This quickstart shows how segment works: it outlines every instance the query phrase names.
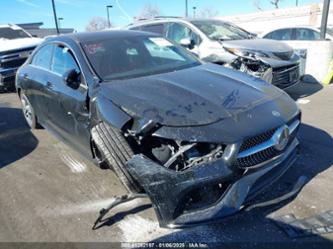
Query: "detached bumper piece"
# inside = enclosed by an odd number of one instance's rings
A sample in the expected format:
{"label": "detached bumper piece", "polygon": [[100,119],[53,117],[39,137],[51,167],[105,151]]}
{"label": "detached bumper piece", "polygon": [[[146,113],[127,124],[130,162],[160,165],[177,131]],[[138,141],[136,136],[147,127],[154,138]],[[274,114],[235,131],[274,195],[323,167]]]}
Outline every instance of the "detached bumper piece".
{"label": "detached bumper piece", "polygon": [[208,164],[197,165],[185,171],[177,172],[167,169],[142,155],[136,155],[128,162],[127,167],[131,174],[142,186],[151,200],[158,218],[160,226],[173,228],[186,226],[213,221],[234,214],[243,208],[243,204],[247,199],[248,195],[254,196],[254,192],[259,191],[258,186],[260,184],[260,192],[265,187],[269,186],[269,183],[263,186],[262,181],[267,176],[270,180],[279,178],[296,160],[296,148],[299,142],[295,138],[286,151],[258,168],[250,169],[245,172],[231,166],[226,165],[223,160],[214,161]]}

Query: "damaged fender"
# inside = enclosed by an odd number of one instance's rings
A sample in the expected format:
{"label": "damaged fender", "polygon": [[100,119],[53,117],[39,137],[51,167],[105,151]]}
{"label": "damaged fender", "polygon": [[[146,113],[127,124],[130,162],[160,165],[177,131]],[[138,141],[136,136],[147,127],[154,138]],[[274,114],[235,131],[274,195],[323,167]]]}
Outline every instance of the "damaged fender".
{"label": "damaged fender", "polygon": [[125,124],[132,119],[132,118],[112,102],[101,94],[98,95],[98,96],[93,99],[92,106],[93,106],[92,111],[92,115],[93,119],[92,126],[93,127],[102,120],[109,124],[118,129],[122,129]]}

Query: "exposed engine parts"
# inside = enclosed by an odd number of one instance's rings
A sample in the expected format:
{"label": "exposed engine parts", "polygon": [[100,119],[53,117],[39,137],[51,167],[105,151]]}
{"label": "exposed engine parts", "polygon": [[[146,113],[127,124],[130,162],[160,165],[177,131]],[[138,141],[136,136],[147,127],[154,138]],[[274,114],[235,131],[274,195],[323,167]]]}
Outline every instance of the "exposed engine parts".
{"label": "exposed engine parts", "polygon": [[267,64],[258,59],[250,57],[237,57],[235,60],[230,63],[225,64],[226,67],[229,67],[240,71],[251,75],[257,77],[261,78],[266,81],[270,83],[272,82],[273,77],[272,68]]}
{"label": "exposed engine parts", "polygon": [[191,143],[187,142],[175,141],[150,136],[145,138],[141,141],[142,147],[140,148],[146,148],[141,153],[145,155],[154,161],[167,168],[177,171],[182,171],[187,169],[195,165],[211,162],[221,158],[223,153],[223,147],[222,145],[203,143]]}

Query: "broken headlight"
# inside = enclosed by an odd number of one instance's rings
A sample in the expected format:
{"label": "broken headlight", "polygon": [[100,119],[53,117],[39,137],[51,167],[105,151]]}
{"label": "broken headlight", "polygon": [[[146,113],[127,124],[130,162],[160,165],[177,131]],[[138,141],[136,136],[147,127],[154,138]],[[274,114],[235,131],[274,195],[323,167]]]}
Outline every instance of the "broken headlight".
{"label": "broken headlight", "polygon": [[222,158],[223,153],[225,146],[220,144],[200,143],[195,143],[179,141],[175,141],[167,139],[151,137],[142,142],[142,148],[144,148],[144,154],[156,162],[169,169],[177,171],[182,171],[187,169],[193,166],[200,164],[208,163]]}

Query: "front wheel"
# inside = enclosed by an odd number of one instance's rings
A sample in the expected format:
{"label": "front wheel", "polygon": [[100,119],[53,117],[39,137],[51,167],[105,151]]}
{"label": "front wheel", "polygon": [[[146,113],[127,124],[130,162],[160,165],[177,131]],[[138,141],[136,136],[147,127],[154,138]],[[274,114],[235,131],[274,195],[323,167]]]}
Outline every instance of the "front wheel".
{"label": "front wheel", "polygon": [[40,128],[40,126],[37,120],[37,116],[35,114],[34,110],[25,94],[21,94],[20,99],[21,101],[23,114],[26,121],[30,127],[32,129],[36,129]]}
{"label": "front wheel", "polygon": [[140,192],[143,190],[126,169],[126,163],[134,154],[130,146],[126,140],[123,136],[121,132],[106,123],[102,122],[96,126],[92,130],[92,138],[98,149],[105,159],[109,167],[114,171],[128,191],[134,193]]}

